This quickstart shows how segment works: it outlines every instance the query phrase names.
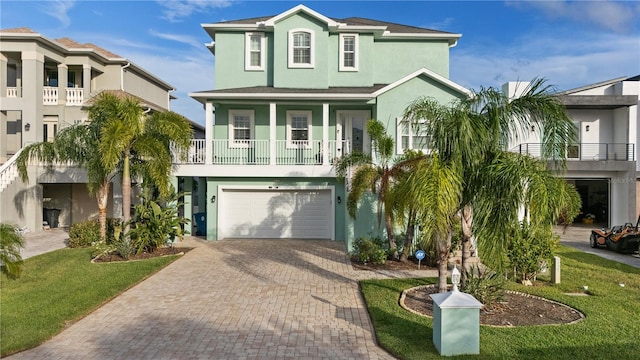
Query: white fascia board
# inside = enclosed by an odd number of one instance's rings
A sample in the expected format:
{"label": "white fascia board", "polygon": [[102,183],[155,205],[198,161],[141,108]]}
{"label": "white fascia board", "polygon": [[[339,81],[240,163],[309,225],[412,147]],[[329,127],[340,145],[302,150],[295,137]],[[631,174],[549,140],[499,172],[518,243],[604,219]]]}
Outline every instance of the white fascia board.
{"label": "white fascia board", "polygon": [[280,100],[293,99],[300,100],[298,99],[321,100],[325,99],[328,100],[369,100],[375,98],[374,94],[313,94],[287,93],[189,93],[189,96],[193,98],[212,99],[278,99]]}
{"label": "white fascia board", "polygon": [[455,47],[458,41],[462,36],[462,34],[441,34],[433,33],[435,34],[426,33],[406,33],[400,34],[396,33],[392,33],[385,31],[381,37],[388,39],[423,39],[446,40],[449,42],[449,47]]}
{"label": "white fascia board", "polygon": [[425,68],[422,68],[388,85],[384,87],[373,93],[376,97],[406,82],[416,77],[421,75],[425,75],[461,93],[471,96],[472,92],[468,89],[432,71]]}
{"label": "white fascia board", "polygon": [[247,31],[263,29],[263,25],[258,23],[254,24],[228,24],[201,24],[202,28],[206,30],[211,29],[215,30],[217,29],[230,30]]}
{"label": "white fascia board", "polygon": [[311,16],[326,23],[330,27],[339,27],[340,23],[337,22],[309,8],[301,4],[300,4],[276,16],[275,16],[264,22],[264,26],[269,26],[271,27],[281,20],[286,18],[296,13],[301,11],[306,13]]}

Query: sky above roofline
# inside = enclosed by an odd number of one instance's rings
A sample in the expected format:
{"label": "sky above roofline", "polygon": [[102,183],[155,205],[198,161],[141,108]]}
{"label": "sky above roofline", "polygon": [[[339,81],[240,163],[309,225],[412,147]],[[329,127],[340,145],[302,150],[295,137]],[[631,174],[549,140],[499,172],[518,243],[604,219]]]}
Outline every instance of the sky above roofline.
{"label": "sky above roofline", "polygon": [[215,58],[204,45],[211,40],[200,24],[275,15],[281,13],[301,3],[324,16],[335,19],[359,17],[462,34],[457,46],[452,48],[450,54],[450,80],[464,87],[477,90],[483,87],[498,87],[508,81],[527,81],[540,76],[561,91],[620,77],[640,75],[640,2],[630,1],[339,1],[259,1],[209,0],[115,1],[23,1],[1,0],[0,5],[0,29],[28,27],[50,39],[68,37],[80,43],[93,43],[109,51],[125,57],[176,88],[172,109],[186,116],[196,123],[204,124],[204,111],[201,104],[186,94],[216,88],[213,72]]}

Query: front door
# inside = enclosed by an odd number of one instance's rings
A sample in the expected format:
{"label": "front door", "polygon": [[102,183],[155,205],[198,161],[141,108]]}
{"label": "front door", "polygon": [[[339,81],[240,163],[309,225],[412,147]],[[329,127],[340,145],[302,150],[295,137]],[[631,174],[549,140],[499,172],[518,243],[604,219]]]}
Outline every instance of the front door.
{"label": "front door", "polygon": [[345,154],[356,151],[367,154],[371,154],[370,139],[366,129],[366,124],[371,118],[371,113],[367,110],[346,110],[344,111],[337,111],[337,115],[336,138],[343,140],[337,144],[337,149],[339,154],[343,153]]}

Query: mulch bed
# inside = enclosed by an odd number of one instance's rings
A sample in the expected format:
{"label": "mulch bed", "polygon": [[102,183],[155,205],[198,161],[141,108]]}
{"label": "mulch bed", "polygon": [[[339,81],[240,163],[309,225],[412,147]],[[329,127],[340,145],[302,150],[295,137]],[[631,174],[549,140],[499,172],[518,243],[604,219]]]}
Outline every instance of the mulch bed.
{"label": "mulch bed", "polygon": [[93,262],[98,263],[118,262],[127,261],[131,261],[140,260],[164,256],[177,255],[183,254],[193,249],[194,248],[182,247],[164,247],[156,249],[153,253],[143,252],[139,254],[132,254],[128,259],[124,259],[123,257],[118,254],[114,253],[104,254],[97,257],[93,259]]}

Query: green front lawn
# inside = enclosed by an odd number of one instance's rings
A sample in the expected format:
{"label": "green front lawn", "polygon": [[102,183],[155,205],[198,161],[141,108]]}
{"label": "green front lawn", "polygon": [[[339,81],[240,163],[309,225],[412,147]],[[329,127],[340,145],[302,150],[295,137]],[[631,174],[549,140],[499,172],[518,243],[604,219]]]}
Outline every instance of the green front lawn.
{"label": "green front lawn", "polygon": [[[561,302],[580,310],[587,318],[574,325],[499,328],[480,326],[480,356],[460,356],[451,358],[522,359],[637,359],[640,353],[640,269],[615,262],[568,247],[560,246],[556,254],[561,257],[561,284],[531,287],[527,287],[512,283],[508,284],[509,289],[525,292]],[[405,289],[420,285],[435,283],[437,279],[392,279],[388,280],[370,280],[361,282],[362,291],[374,324],[375,331],[380,345],[401,359],[423,359],[436,357],[440,355],[432,342],[433,331],[431,318],[415,315],[401,308],[398,303],[400,293]],[[572,296],[564,294],[579,292],[585,284],[593,296]]]}
{"label": "green front lawn", "polygon": [[1,280],[0,317],[0,357],[37,346],[64,329],[65,325],[83,317],[127,289],[174,261],[177,257],[164,257],[132,262],[94,264],[90,263],[92,249],[63,249],[26,259],[22,276],[16,280],[9,280],[3,274]]}

